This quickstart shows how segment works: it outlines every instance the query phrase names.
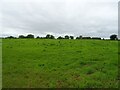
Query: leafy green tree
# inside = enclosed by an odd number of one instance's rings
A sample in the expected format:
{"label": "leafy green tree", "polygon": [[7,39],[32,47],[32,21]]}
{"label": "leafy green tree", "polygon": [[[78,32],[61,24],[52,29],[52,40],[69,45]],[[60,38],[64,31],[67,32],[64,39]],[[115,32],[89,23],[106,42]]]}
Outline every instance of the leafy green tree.
{"label": "leafy green tree", "polygon": [[50,35],[50,39],[54,39],[56,38],[52,35]]}
{"label": "leafy green tree", "polygon": [[70,36],[70,39],[74,39],[74,37],[72,36]]}
{"label": "leafy green tree", "polygon": [[12,36],[7,37],[5,38],[12,39],[16,39],[16,37]]}
{"label": "leafy green tree", "polygon": [[76,39],[81,39],[78,37],[76,37]]}
{"label": "leafy green tree", "polygon": [[52,35],[48,34],[46,35],[46,39],[54,39],[56,38]]}
{"label": "leafy green tree", "polygon": [[49,34],[47,34],[46,37],[46,39],[50,39],[51,35]]}
{"label": "leafy green tree", "polygon": [[92,39],[101,40],[101,38],[99,37],[92,37]]}
{"label": "leafy green tree", "polygon": [[91,39],[91,37],[82,37],[82,39]]}
{"label": "leafy green tree", "polygon": [[69,39],[69,36],[67,35],[66,34],[65,39]]}
{"label": "leafy green tree", "polygon": [[25,37],[28,38],[34,38],[34,35],[30,34],[29,34]]}
{"label": "leafy green tree", "polygon": [[64,38],[60,36],[56,39],[64,39]]}
{"label": "leafy green tree", "polygon": [[19,35],[19,38],[27,38],[23,35]]}
{"label": "leafy green tree", "polygon": [[81,36],[80,34],[79,39],[82,39],[82,35]]}
{"label": "leafy green tree", "polygon": [[36,39],[39,39],[41,37],[37,36]]}
{"label": "leafy green tree", "polygon": [[118,38],[116,37],[118,36],[114,34],[110,36],[110,40],[117,40]]}
{"label": "leafy green tree", "polygon": [[82,35],[78,36],[80,37],[76,37],[76,39],[82,39]]}

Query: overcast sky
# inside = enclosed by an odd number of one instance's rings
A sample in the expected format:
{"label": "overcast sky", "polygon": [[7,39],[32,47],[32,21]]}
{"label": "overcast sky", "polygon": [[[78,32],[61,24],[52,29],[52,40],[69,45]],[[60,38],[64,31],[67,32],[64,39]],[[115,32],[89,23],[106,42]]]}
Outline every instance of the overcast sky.
{"label": "overcast sky", "polygon": [[47,34],[52,34],[56,36],[62,35],[63,36],[67,34],[77,36],[81,35],[86,36],[97,36],[105,38],[107,38],[112,34],[118,34],[118,0],[2,0],[1,2],[0,26],[2,26],[0,29],[0,36],[7,36],[12,35],[17,36],[22,34],[25,35],[30,33],[35,35],[38,36],[44,36]]}

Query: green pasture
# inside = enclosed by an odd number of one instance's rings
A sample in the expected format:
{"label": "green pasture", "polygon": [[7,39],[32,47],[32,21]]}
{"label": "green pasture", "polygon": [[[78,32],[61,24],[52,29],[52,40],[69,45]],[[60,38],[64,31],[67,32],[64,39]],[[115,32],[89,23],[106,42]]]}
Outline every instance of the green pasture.
{"label": "green pasture", "polygon": [[118,86],[118,41],[102,40],[60,40],[40,39],[3,39],[2,42],[2,75],[2,84],[3,88],[117,88]]}

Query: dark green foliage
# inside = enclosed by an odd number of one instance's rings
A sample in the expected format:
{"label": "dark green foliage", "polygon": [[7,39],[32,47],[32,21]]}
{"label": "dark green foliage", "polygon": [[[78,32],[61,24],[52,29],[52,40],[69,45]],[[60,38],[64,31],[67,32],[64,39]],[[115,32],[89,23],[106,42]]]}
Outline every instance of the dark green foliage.
{"label": "dark green foliage", "polygon": [[81,39],[78,37],[76,37],[76,39]]}
{"label": "dark green foliage", "polygon": [[82,39],[82,35],[78,36],[80,37],[76,37],[76,39]]}
{"label": "dark green foliage", "polygon": [[55,39],[55,38],[52,34],[50,38],[51,39]]}
{"label": "dark green foliage", "polygon": [[16,37],[12,36],[7,37],[5,38],[12,39],[16,39]]}
{"label": "dark green foliage", "polygon": [[74,39],[74,36],[70,36],[70,39]]}
{"label": "dark green foliage", "polygon": [[64,39],[64,38],[60,36],[56,39]]}
{"label": "dark green foliage", "polygon": [[50,39],[51,35],[49,34],[47,34],[46,37],[46,39]]}
{"label": "dark green foliage", "polygon": [[22,38],[20,39],[25,38],[27,37],[23,35],[19,35],[18,39],[19,38]]}
{"label": "dark green foliage", "polygon": [[116,37],[118,36],[114,34],[110,36],[110,40],[117,40],[118,38]]}
{"label": "dark green foliage", "polygon": [[69,39],[70,38],[67,34],[65,37],[65,39]]}
{"label": "dark green foliage", "polygon": [[91,39],[91,37],[82,37],[82,39]]}
{"label": "dark green foliage", "polygon": [[78,36],[80,37],[76,37],[76,39],[82,39],[82,35]]}
{"label": "dark green foliage", "polygon": [[80,35],[79,38],[82,39],[82,35]]}
{"label": "dark green foliage", "polygon": [[29,34],[25,37],[28,38],[34,38],[34,35],[30,34]]}
{"label": "dark green foliage", "polygon": [[39,39],[41,37],[37,36],[36,39]]}
{"label": "dark green foliage", "polygon": [[54,39],[56,38],[52,35],[48,34],[46,35],[46,39]]}
{"label": "dark green foliage", "polygon": [[101,40],[101,38],[99,37],[92,37],[92,39],[97,40]]}

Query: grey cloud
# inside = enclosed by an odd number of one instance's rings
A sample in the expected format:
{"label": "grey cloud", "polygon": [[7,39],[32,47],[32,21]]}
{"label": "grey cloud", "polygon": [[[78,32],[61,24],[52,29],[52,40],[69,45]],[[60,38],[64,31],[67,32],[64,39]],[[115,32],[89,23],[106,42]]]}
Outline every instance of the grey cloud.
{"label": "grey cloud", "polygon": [[104,1],[98,0],[98,2],[97,2],[94,0],[87,0],[83,1],[77,0],[60,0],[62,1],[58,0],[57,1],[53,0],[45,1],[41,0],[37,1],[35,0],[31,0],[27,2],[22,1],[22,2],[18,0],[17,2],[13,0],[11,1],[13,2],[7,2],[7,0],[5,0],[2,5],[2,31],[3,36],[6,35],[15,35],[27,33],[32,33],[36,35],[44,35],[47,33],[51,33],[57,36],[59,35],[72,34],[75,36],[80,35],[87,35],[105,37],[109,37],[110,34],[115,33],[117,34],[118,29],[117,22],[118,22],[117,17],[117,1],[113,0],[108,0]]}

